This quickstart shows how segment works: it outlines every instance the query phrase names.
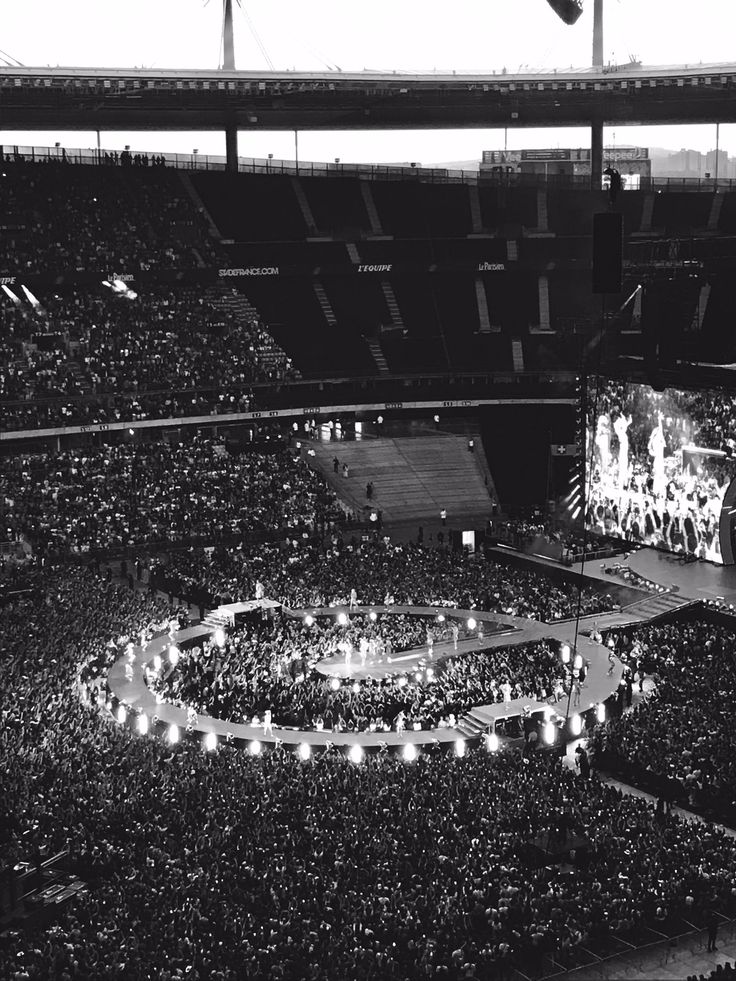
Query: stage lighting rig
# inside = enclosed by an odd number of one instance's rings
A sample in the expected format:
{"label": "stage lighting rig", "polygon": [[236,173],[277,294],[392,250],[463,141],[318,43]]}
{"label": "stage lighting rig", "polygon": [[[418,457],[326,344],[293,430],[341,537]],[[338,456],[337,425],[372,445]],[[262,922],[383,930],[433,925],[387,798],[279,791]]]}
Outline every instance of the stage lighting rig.
{"label": "stage lighting rig", "polygon": [[563,21],[566,25],[574,25],[583,12],[583,0],[546,0],[552,8]]}

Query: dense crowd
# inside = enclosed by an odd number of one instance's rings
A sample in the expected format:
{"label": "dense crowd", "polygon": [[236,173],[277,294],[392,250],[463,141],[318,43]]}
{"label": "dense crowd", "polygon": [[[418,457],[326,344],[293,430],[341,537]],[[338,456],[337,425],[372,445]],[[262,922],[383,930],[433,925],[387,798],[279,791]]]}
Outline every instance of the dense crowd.
{"label": "dense crowd", "polygon": [[[221,647],[214,639],[182,651],[176,667],[160,674],[152,672],[151,683],[163,699],[211,716],[241,723],[261,725],[267,717],[276,725],[339,731],[380,731],[441,728],[451,725],[472,707],[524,697],[539,700],[560,696],[566,688],[560,655],[544,642],[497,649],[482,649],[483,641],[461,621],[400,614],[380,614],[374,621],[362,614],[352,616],[344,627],[333,618],[319,617],[308,624],[293,620],[258,631],[244,631],[228,636]],[[367,662],[389,665],[394,654],[424,648],[421,669],[406,674],[396,670],[383,679],[330,677],[316,670],[319,662],[328,657],[359,669]],[[473,637],[473,651],[454,655],[452,645],[436,653],[434,645],[464,640]],[[499,625],[480,621],[484,637]]]}
{"label": "dense crowd", "polygon": [[222,441],[199,436],[186,442],[139,444],[131,443],[8,458],[0,463],[0,497],[4,499],[5,538],[27,537],[41,553],[82,552],[119,548],[147,542],[186,542],[196,537],[213,539],[288,528],[294,533],[323,531],[341,517],[335,497],[320,477],[290,451],[230,454]]}
{"label": "dense crowd", "polygon": [[733,657],[736,632],[707,622],[678,623],[648,626],[614,637],[616,649],[624,659],[655,679],[657,693],[622,717],[611,721],[595,735],[597,751],[613,766],[627,768],[632,780],[645,780],[697,808],[736,814],[736,761],[733,750],[733,706],[736,693],[736,668]]}
{"label": "dense crowd", "polygon": [[3,275],[54,274],[96,271],[108,276],[166,267],[192,267],[214,258],[215,252],[206,222],[198,212],[177,171],[156,168],[143,171],[100,167],[72,167],[56,163],[5,162],[0,167],[0,202],[4,232],[0,249],[0,271]]}
{"label": "dense crowd", "polygon": [[359,604],[393,604],[456,607],[460,609],[476,609],[549,622],[574,617],[579,609],[582,615],[616,609],[617,603],[612,595],[535,575],[528,571],[494,561],[490,556],[474,555],[410,543],[346,543],[336,534],[321,540],[290,539],[278,546],[264,545],[256,549],[216,549],[213,553],[193,549],[170,558],[169,562],[153,570],[153,582],[175,595],[183,596],[208,607],[253,597],[258,580],[264,585],[266,595],[292,608],[322,607],[349,603],[351,589],[355,590]]}
{"label": "dense crowd", "polygon": [[723,392],[692,392],[670,389],[658,393],[643,385],[607,380],[599,383],[592,398],[589,419],[589,457],[593,462],[593,473],[586,515],[586,526],[600,534],[613,535],[720,562],[719,518],[724,494],[735,472],[730,460],[736,447],[733,397]]}
{"label": "dense crowd", "polygon": [[[610,934],[634,939],[643,925],[734,910],[736,848],[720,830],[659,813],[646,801],[572,772],[540,751],[523,760],[513,752],[424,753],[413,764],[383,753],[356,765],[334,751],[306,761],[280,750],[256,757],[225,745],[208,754],[198,745],[137,736],[76,696],[79,665],[104,660],[111,636],[119,647],[145,621],[152,632],[169,610],[105,584],[85,571],[49,573],[43,593],[5,609],[0,677],[4,693],[0,747],[3,854],[14,858],[68,847],[73,868],[84,874],[90,886],[56,922],[27,935],[10,931],[0,951],[0,976],[24,979],[197,979],[203,981],[394,978],[409,981],[430,978],[506,978],[512,966],[552,952],[565,964],[578,944],[605,943]],[[529,862],[529,841],[549,834],[563,847],[572,833],[585,839],[565,867]]]}
{"label": "dense crowd", "polygon": [[[133,296],[127,291],[121,294],[100,286],[95,289],[38,295],[36,307],[18,297],[16,303],[3,296],[2,311],[5,329],[0,350],[4,370],[0,376],[0,398],[7,401],[56,400],[52,408],[64,411],[64,422],[76,421],[75,399],[112,396],[131,398],[151,392],[190,392],[220,386],[245,391],[252,381],[278,381],[292,373],[290,362],[272,340],[246,302],[222,290],[167,289],[156,286]],[[22,418],[36,409],[26,406],[11,406]]]}

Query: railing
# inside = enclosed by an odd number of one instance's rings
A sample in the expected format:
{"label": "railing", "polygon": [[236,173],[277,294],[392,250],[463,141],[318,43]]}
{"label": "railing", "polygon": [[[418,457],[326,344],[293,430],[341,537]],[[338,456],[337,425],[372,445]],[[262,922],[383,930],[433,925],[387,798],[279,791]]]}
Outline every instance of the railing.
{"label": "railing", "polygon": [[[238,157],[238,169],[240,173],[310,177],[347,177],[375,180],[413,180],[429,183],[475,184],[514,187],[535,187],[544,186],[590,190],[590,175],[495,173],[479,170],[460,170],[424,167],[414,164],[405,167],[374,164],[321,162]],[[121,151],[97,148],[38,147],[0,144],[0,150],[6,162],[55,162],[80,165],[128,166],[120,163]],[[129,150],[132,159],[147,160],[148,164],[130,163],[132,170],[153,165],[153,157],[163,158],[166,167],[183,170],[221,172],[226,170],[225,156],[204,154],[193,151],[189,153],[160,153],[148,150]],[[645,177],[641,176],[638,190],[688,191],[736,190],[736,178]]]}

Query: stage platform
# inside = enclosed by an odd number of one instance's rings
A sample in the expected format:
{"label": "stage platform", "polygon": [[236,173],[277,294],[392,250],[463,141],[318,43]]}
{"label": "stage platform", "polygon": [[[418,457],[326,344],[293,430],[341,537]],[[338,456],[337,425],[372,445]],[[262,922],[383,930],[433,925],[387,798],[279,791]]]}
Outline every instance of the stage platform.
{"label": "stage platform", "polygon": [[632,570],[689,600],[719,600],[736,605],[736,566],[726,566],[700,560],[693,562],[685,562],[678,556],[652,548],[644,548],[631,553],[627,563]]}
{"label": "stage platform", "polygon": [[[401,734],[394,732],[345,732],[301,730],[273,725],[273,733],[267,735],[263,728],[229,722],[200,714],[193,730],[201,734],[213,732],[220,738],[232,737],[248,742],[257,740],[263,744],[282,743],[295,746],[304,742],[314,749],[358,744],[365,749],[378,748],[383,745],[396,747],[411,743],[422,745],[453,742],[463,737],[478,738],[472,727],[463,727],[463,719],[458,720],[458,727],[429,730],[406,730]],[[165,659],[171,642],[180,645],[207,639],[212,635],[212,629],[203,623],[154,640],[143,649],[139,646],[133,647],[132,678],[126,679],[127,656],[120,657],[112,666],[107,678],[109,688],[114,697],[135,712],[145,712],[150,721],[155,715],[163,725],[177,725],[183,734],[187,726],[187,710],[166,702],[160,703],[145,683],[144,670],[158,655]],[[490,612],[439,607],[376,606],[356,608],[355,613],[411,613],[419,615],[442,615],[465,619],[472,617],[477,621],[492,621],[508,629],[483,639],[458,642],[458,652],[472,656],[472,650],[511,646],[546,639],[567,643],[573,648],[576,636],[575,620],[549,624]],[[580,703],[574,711],[582,712],[603,701],[618,688],[624,668],[617,660],[610,675],[607,648],[578,636],[578,650],[590,665]],[[525,710],[540,712],[549,704],[524,697],[504,703],[477,706],[472,713],[480,712],[489,729],[495,721],[521,716]],[[400,660],[381,666],[377,663],[366,666],[393,674],[413,672],[427,657],[427,647],[399,654]],[[602,630],[617,624],[618,612],[587,618]],[[297,615],[336,615],[351,612],[347,607],[333,607],[323,610],[290,611]],[[446,648],[451,645],[435,645],[435,656],[448,656]]]}

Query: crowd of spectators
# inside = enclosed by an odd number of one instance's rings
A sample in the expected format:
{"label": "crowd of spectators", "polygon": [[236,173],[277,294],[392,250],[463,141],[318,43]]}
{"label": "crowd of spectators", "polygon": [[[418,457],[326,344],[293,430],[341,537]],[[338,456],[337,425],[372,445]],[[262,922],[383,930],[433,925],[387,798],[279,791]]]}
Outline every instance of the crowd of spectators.
{"label": "crowd of spectators", "polygon": [[216,258],[207,223],[195,206],[176,171],[159,168],[74,167],[52,162],[35,163],[19,160],[0,165],[0,206],[3,216],[3,235],[0,247],[0,274],[8,276],[39,275],[54,275],[96,271],[110,278],[117,273],[129,274],[159,268],[191,268]]}
{"label": "crowd of spectators", "polygon": [[613,610],[618,607],[613,595],[584,586],[581,596],[577,586],[495,561],[490,555],[470,555],[445,548],[434,548],[412,543],[372,542],[345,542],[336,534],[321,540],[290,539],[278,546],[264,544],[256,550],[242,548],[209,552],[195,549],[177,555],[152,570],[153,581],[166,591],[209,607],[253,597],[258,580],[264,585],[266,595],[296,609],[349,603],[351,589],[355,589],[359,604],[395,604],[426,606],[445,606],[494,612],[549,622],[574,617],[580,608],[582,615]]}
{"label": "crowd of spectators", "polygon": [[[195,397],[200,389],[224,388],[247,394],[250,382],[279,381],[293,374],[290,361],[274,343],[255,315],[241,308],[234,296],[218,291],[154,288],[131,297],[129,293],[118,294],[101,287],[87,291],[75,291],[36,296],[39,307],[3,296],[2,310],[5,329],[0,350],[4,367],[0,379],[0,399],[10,402],[54,401],[44,411],[57,413],[59,423],[84,422],[87,397],[96,407],[98,422],[118,421],[114,415],[100,414],[109,396],[125,397],[122,404],[130,404],[138,396],[180,393]],[[8,406],[9,417],[3,420],[4,428],[38,424],[40,408],[30,404]]]}
{"label": "crowd of spectators", "polygon": [[336,498],[320,476],[290,451],[229,453],[221,440],[198,436],[184,442],[130,443],[7,458],[0,463],[0,499],[4,501],[5,538],[25,537],[42,553],[105,551],[145,543],[189,542],[192,538],[221,539],[230,536],[240,539],[252,532],[275,532],[286,527],[294,533],[323,531],[339,521],[342,514]]}
{"label": "crowd of spectators", "polygon": [[[461,622],[401,614],[382,614],[373,621],[366,615],[352,615],[344,627],[332,617],[320,617],[307,624],[302,620],[288,620],[270,629],[231,633],[220,647],[214,639],[182,651],[177,666],[161,674],[151,671],[150,684],[165,700],[213,717],[248,724],[262,725],[267,715],[274,724],[296,728],[341,731],[379,731],[440,728],[451,725],[472,707],[524,697],[541,701],[564,692],[563,666],[559,654],[544,642],[497,649],[483,649],[483,642]],[[396,653],[424,648],[421,669],[404,674],[398,669],[382,679],[328,677],[316,668],[320,660],[334,657],[358,668],[367,661],[388,665]],[[434,645],[450,641],[454,633],[461,641],[472,635],[474,643],[472,652],[435,655]],[[498,625],[485,623],[485,637]]]}
{"label": "crowd of spectators", "polygon": [[615,649],[625,661],[654,678],[656,693],[620,718],[612,720],[596,732],[595,745],[600,758],[619,772],[626,772],[632,782],[648,784],[691,807],[714,813],[736,816],[736,762],[733,751],[733,706],[736,695],[736,667],[733,656],[736,632],[712,623],[696,621],[647,626],[613,637]]}
{"label": "crowd of spectators", "polygon": [[[146,622],[152,633],[171,611],[81,571],[48,572],[44,591],[5,610],[0,676],[4,697],[0,733],[4,854],[15,859],[68,847],[71,865],[88,880],[88,889],[53,923],[28,934],[9,931],[0,952],[0,976],[22,979],[197,979],[203,981],[330,979],[508,977],[511,967],[552,952],[561,964],[573,962],[577,945],[604,943],[613,935],[634,940],[646,925],[734,910],[736,847],[723,831],[654,812],[652,804],[569,770],[540,750],[530,755],[427,752],[410,765],[399,757],[381,753],[357,765],[335,750],[306,761],[281,749],[256,757],[224,744],[207,754],[198,744],[138,736],[77,696],[79,664],[100,666],[112,636],[118,649]],[[573,834],[589,844],[576,849],[567,865],[529,863],[528,842],[550,833],[563,844]]]}

